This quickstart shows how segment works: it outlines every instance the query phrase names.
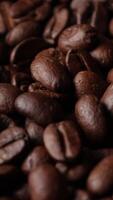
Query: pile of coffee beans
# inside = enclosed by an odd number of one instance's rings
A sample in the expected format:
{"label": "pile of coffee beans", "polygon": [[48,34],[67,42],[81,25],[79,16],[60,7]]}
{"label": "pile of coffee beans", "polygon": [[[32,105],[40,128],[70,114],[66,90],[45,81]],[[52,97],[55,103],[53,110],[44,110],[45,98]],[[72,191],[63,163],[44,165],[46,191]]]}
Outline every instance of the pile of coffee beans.
{"label": "pile of coffee beans", "polygon": [[0,200],[113,200],[113,0],[1,0],[0,3]]}

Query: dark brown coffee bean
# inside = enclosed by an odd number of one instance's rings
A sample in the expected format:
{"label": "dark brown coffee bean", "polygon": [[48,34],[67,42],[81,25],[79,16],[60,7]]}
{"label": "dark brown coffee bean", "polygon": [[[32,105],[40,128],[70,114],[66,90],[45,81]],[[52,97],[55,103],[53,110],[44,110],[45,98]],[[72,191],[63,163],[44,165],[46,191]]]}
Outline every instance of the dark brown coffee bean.
{"label": "dark brown coffee bean", "polygon": [[22,152],[25,147],[25,142],[27,139],[27,135],[24,129],[17,127],[11,127],[7,129],[5,129],[5,130],[1,132],[0,137],[0,164],[6,163],[7,162],[11,160],[16,156],[17,156]]}
{"label": "dark brown coffee bean", "polygon": [[68,20],[69,16],[69,12],[68,9],[64,8],[66,7],[59,6],[55,8],[54,15],[50,20],[47,25],[44,31],[44,36],[45,40],[49,42],[50,43],[54,43],[57,38],[61,32],[66,27]]}
{"label": "dark brown coffee bean", "polygon": [[0,11],[0,35],[1,35],[5,34],[7,29],[3,19],[3,17]]}
{"label": "dark brown coffee bean", "polygon": [[61,104],[60,104],[58,100],[53,97],[53,98],[43,93],[37,92],[39,93],[24,93],[17,98],[15,102],[15,107],[17,111],[25,116],[30,118],[37,122],[38,124],[43,126],[55,121],[59,120],[62,118],[64,111]]}
{"label": "dark brown coffee bean", "polygon": [[38,54],[33,62],[32,61],[31,67],[31,71],[33,78],[40,82],[47,88],[56,92],[63,92],[68,91],[71,85],[70,76],[65,66],[62,65],[59,60],[59,52],[56,50],[52,48],[45,50]]}
{"label": "dark brown coffee bean", "polygon": [[107,122],[101,106],[99,103],[98,99],[95,96],[91,95],[83,95],[78,101],[75,106],[75,115],[78,122],[82,129],[83,129],[84,133],[85,136],[88,141],[96,145],[99,143],[100,144],[102,144],[105,140],[106,136],[108,137],[107,133],[108,131]]}
{"label": "dark brown coffee bean", "polygon": [[22,165],[22,169],[25,173],[29,173],[35,169],[35,168],[41,164],[46,163],[48,163],[50,161],[50,157],[48,153],[44,147],[42,146],[41,146],[34,148],[34,149],[28,156],[25,160],[23,164]]}
{"label": "dark brown coffee bean", "polygon": [[30,140],[31,144],[36,145],[42,145],[43,143],[43,136],[44,128],[43,127],[28,119],[26,121],[26,128],[28,135],[28,136]]}
{"label": "dark brown coffee bean", "polygon": [[37,197],[40,200],[58,200],[66,199],[62,196],[64,196],[66,192],[65,193],[64,188],[62,178],[61,176],[55,168],[51,165],[47,164],[43,164],[38,167],[32,172],[30,173],[29,178],[29,186],[32,200],[37,200]]}
{"label": "dark brown coffee bean", "polygon": [[64,121],[57,124],[51,124],[45,129],[44,134],[44,145],[45,143],[46,148],[51,156],[56,160],[61,161],[67,161],[76,159],[79,154],[81,149],[81,145],[80,138],[78,131],[73,122],[69,121]]}
{"label": "dark brown coffee bean", "polygon": [[14,102],[16,98],[19,94],[19,92],[18,88],[15,87],[9,84],[4,83],[0,83],[0,111],[1,113],[5,113],[5,114],[13,111],[14,109]]}
{"label": "dark brown coffee bean", "polygon": [[112,170],[113,166],[113,156],[109,156],[104,159],[98,164],[97,165],[91,172],[91,173],[88,178],[87,183],[88,190],[92,193],[96,195],[103,195],[110,191],[111,189],[112,191],[113,185],[113,174]]}
{"label": "dark brown coffee bean", "polygon": [[113,43],[109,40],[105,38],[101,38],[100,41],[100,42],[96,48],[91,52],[91,56],[97,61],[98,61],[98,62],[104,70],[108,71],[113,65],[113,55],[112,57],[113,53]]}
{"label": "dark brown coffee bean", "polygon": [[40,4],[41,0],[31,0],[33,1],[29,0],[30,1],[26,0],[18,0],[20,1],[16,1],[12,6],[10,11],[10,15],[15,18],[19,17],[25,14],[31,10],[31,9],[39,4]]}
{"label": "dark brown coffee bean", "polygon": [[96,42],[97,38],[97,35],[96,30],[92,27],[88,25],[84,24],[82,25],[75,25],[68,28],[63,31],[59,38],[58,45],[61,50],[65,53],[69,50],[72,49],[76,50],[85,49],[92,49],[95,45],[97,41]]}
{"label": "dark brown coffee bean", "polygon": [[37,23],[35,21],[31,20],[27,21],[21,23],[16,26],[7,34],[6,39],[6,43],[11,46],[17,45],[17,44],[25,39],[30,38],[28,37],[36,36],[37,32]]}
{"label": "dark brown coffee bean", "polygon": [[113,100],[112,102],[113,96],[113,84],[111,83],[106,90],[101,99],[101,101],[102,103],[111,114],[112,116],[113,112]]}
{"label": "dark brown coffee bean", "polygon": [[42,50],[48,47],[48,45],[44,40],[39,38],[32,37],[28,39],[26,39],[18,44],[16,47],[14,47],[10,55],[10,61],[13,66],[20,66],[24,64],[24,65],[27,64],[32,61],[36,54]]}
{"label": "dark brown coffee bean", "polygon": [[89,71],[82,71],[80,72],[75,76],[74,81],[75,89],[75,93],[77,97],[78,98],[79,98],[84,95],[86,94],[90,94],[94,95],[99,98],[101,97],[105,90],[105,83],[96,73]]}

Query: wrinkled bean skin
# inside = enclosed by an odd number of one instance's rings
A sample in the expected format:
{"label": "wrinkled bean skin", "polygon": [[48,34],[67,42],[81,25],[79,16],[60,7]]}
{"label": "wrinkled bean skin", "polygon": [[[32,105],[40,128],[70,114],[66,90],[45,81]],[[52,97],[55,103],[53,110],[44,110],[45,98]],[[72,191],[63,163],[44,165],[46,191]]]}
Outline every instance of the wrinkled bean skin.
{"label": "wrinkled bean skin", "polygon": [[84,95],[92,94],[93,95],[98,96],[96,97],[100,98],[104,92],[105,88],[105,84],[103,80],[101,80],[99,76],[95,73],[87,71],[82,71],[80,72],[76,75],[74,79],[75,91],[76,96],[79,98]]}
{"label": "wrinkled bean skin", "polygon": [[5,114],[9,113],[14,110],[14,102],[16,98],[19,94],[19,92],[18,88],[15,87],[10,85],[11,84],[0,83],[0,112],[4,113]]}
{"label": "wrinkled bean skin", "polygon": [[[44,134],[44,143],[46,147],[46,148],[51,156],[55,159],[61,161],[71,160],[76,159],[76,158],[80,152],[81,143],[80,142],[79,134],[73,122],[69,121],[63,121],[65,122],[61,122],[58,124],[51,124],[45,129]],[[63,147],[64,145],[64,149]]]}
{"label": "wrinkled bean skin", "polygon": [[[58,172],[54,167],[48,164],[43,164],[36,168],[29,176],[29,185],[31,193],[31,198],[34,200],[36,200],[38,198],[40,200],[58,200],[66,199],[62,196],[65,195],[62,193],[66,191],[63,190],[63,183],[61,175]],[[49,186],[51,185],[52,187]]]}
{"label": "wrinkled bean skin", "polygon": [[40,82],[47,88],[55,92],[63,92],[68,91],[71,85],[70,76],[69,76],[67,68],[60,63],[60,60],[58,51],[52,48],[45,50],[40,53],[36,56],[34,61],[32,62],[31,67],[31,71],[33,78]]}
{"label": "wrinkled bean skin", "polygon": [[76,25],[68,28],[63,31],[59,38],[58,45],[61,50],[65,53],[69,50],[72,49],[76,50],[85,49],[92,49],[97,39],[97,35],[95,29],[88,25],[82,24],[84,25]]}
{"label": "wrinkled bean skin", "polygon": [[[15,107],[18,112],[27,117],[31,118],[38,123],[38,124],[43,126],[55,121],[56,121],[61,118],[63,114],[63,110],[61,106],[57,100],[55,99],[40,93],[24,93],[18,97],[15,101]],[[27,103],[27,107],[26,105]]]}
{"label": "wrinkled bean skin", "polygon": [[98,164],[97,165],[91,172],[88,178],[87,183],[88,190],[93,194],[98,195],[103,195],[110,191],[111,189],[112,191],[113,185],[113,170],[112,172],[113,166],[113,155],[111,156],[109,156],[104,159]]}
{"label": "wrinkled bean skin", "polygon": [[95,143],[95,145],[101,142],[102,143],[106,137],[107,135],[107,124],[106,119],[103,112],[102,108],[98,101],[96,97],[92,95],[83,95],[78,101],[75,106],[75,115],[77,120],[84,132],[85,136],[91,143]]}

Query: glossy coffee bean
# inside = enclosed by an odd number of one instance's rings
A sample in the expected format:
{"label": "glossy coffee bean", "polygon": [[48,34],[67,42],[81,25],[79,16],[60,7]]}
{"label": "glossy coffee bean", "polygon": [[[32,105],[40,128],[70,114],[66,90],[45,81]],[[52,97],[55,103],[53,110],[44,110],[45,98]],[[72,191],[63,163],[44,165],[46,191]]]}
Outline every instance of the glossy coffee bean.
{"label": "glossy coffee bean", "polygon": [[90,142],[96,145],[97,143],[102,144],[106,137],[109,137],[107,133],[108,131],[107,123],[106,118],[104,114],[103,110],[98,100],[95,96],[91,95],[83,95],[78,101],[75,106],[75,114],[76,118],[84,133],[85,138]]}
{"label": "glossy coffee bean", "polygon": [[24,149],[26,144],[27,138],[27,136],[25,130],[21,128],[14,126],[16,127],[11,127],[1,132],[0,137],[0,164],[6,163],[6,162],[10,161],[19,155]]}
{"label": "glossy coffee bean", "polygon": [[44,147],[42,146],[38,146],[40,147],[35,147],[33,150],[28,156],[25,160],[23,164],[22,165],[22,169],[25,173],[29,173],[35,169],[35,168],[44,163],[48,163],[50,161],[50,157],[48,153]]}
{"label": "glossy coffee bean", "polygon": [[113,186],[113,174],[112,170],[113,166],[113,156],[109,156],[104,159],[98,164],[97,165],[91,172],[88,178],[87,183],[88,190],[93,194],[96,195],[103,195],[107,193],[111,190],[112,190]]}
{"label": "glossy coffee bean", "polygon": [[[67,8],[62,6],[59,6],[55,8],[53,17],[50,20],[47,24],[47,25],[44,31],[44,36],[45,40],[49,42],[50,43],[54,44],[56,40],[59,35],[63,30],[66,26],[68,22],[69,14],[69,12]],[[62,17],[62,21],[61,19]]]}
{"label": "glossy coffee bean", "polygon": [[8,113],[12,112],[14,109],[14,102],[16,98],[19,94],[19,92],[18,88],[15,87],[9,84],[4,83],[0,83],[0,112],[5,114]]}
{"label": "glossy coffee bean", "polygon": [[58,101],[59,100],[50,97],[44,94],[40,93],[24,93],[18,97],[15,102],[15,107],[17,111],[23,115],[32,119],[38,123],[38,124],[43,126],[55,121],[59,120],[62,118],[63,114],[63,109],[61,105]]}
{"label": "glossy coffee bean", "polygon": [[52,165],[48,164],[43,164],[39,166],[34,170],[34,171],[30,173],[29,178],[29,187],[31,195],[31,199],[34,200],[36,200],[38,198],[40,200],[58,200],[66,199],[62,196],[64,196],[66,192],[65,193],[64,188],[62,178],[60,174],[58,172]]}
{"label": "glossy coffee bean", "polygon": [[95,45],[97,41],[97,34],[96,30],[92,27],[86,24],[82,24],[84,25],[75,25],[68,28],[63,31],[59,38],[58,45],[61,50],[65,53],[69,50],[71,49],[75,50],[86,49],[92,49]]}
{"label": "glossy coffee bean", "polygon": [[81,149],[81,145],[79,133],[74,123],[70,121],[65,121],[55,124],[51,124],[45,129],[44,134],[44,142],[45,146],[49,153],[55,160],[62,161],[68,161],[76,159],[79,154]]}
{"label": "glossy coffee bean", "polygon": [[78,98],[82,97],[81,96],[90,94],[94,95],[99,98],[101,97],[104,92],[105,88],[105,83],[96,73],[88,71],[82,71],[80,72],[75,76],[74,81],[75,89],[75,93],[77,97]]}
{"label": "glossy coffee bean", "polygon": [[101,99],[102,104],[103,104],[112,116],[113,113],[113,100],[112,102],[113,94],[113,84],[111,83],[106,90]]}
{"label": "glossy coffee bean", "polygon": [[45,50],[39,53],[35,58],[31,65],[31,73],[34,79],[42,83],[42,85],[50,90],[54,91],[55,92],[64,92],[69,91],[71,85],[70,76],[66,67],[62,65],[62,64],[60,61],[59,52],[53,48],[52,48]]}
{"label": "glossy coffee bean", "polygon": [[17,45],[17,44],[23,40],[33,36],[36,36],[37,32],[37,24],[36,22],[31,20],[32,21],[28,20],[30,21],[26,21],[21,23],[16,26],[7,34],[6,39],[6,43],[11,46]]}

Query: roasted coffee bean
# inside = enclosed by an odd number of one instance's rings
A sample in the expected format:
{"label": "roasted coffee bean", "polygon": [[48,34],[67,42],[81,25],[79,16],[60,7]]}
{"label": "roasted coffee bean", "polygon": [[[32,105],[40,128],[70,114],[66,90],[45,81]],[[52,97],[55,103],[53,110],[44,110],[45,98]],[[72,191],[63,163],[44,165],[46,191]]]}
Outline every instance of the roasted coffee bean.
{"label": "roasted coffee bean", "polygon": [[27,139],[27,135],[24,129],[20,128],[15,126],[16,127],[11,127],[1,132],[0,137],[0,164],[2,164],[10,161],[16,157],[24,150],[26,143]]}
{"label": "roasted coffee bean", "polygon": [[57,38],[59,35],[63,30],[66,26],[68,22],[69,14],[69,12],[67,8],[60,6],[59,6],[55,9],[54,14],[55,15],[51,18],[46,27],[44,31],[44,37],[46,40],[47,41],[51,43],[54,43]]}
{"label": "roasted coffee bean", "polygon": [[0,83],[0,113],[4,113],[4,114],[12,112],[14,109],[14,102],[16,98],[19,94],[19,92],[18,88],[15,87],[9,84],[4,83]]}
{"label": "roasted coffee bean", "polygon": [[64,196],[65,194],[66,196],[66,191],[64,190],[64,186],[63,181],[61,176],[58,172],[52,165],[48,164],[43,164],[39,166],[38,166],[34,171],[30,173],[29,178],[29,187],[31,195],[31,199],[34,200],[36,200],[38,198],[40,200],[59,200],[65,199]]}
{"label": "roasted coffee bean", "polygon": [[101,99],[102,104],[103,104],[110,113],[112,116],[113,112],[113,100],[112,102],[113,94],[113,84],[111,83],[106,90]]}
{"label": "roasted coffee bean", "polygon": [[22,170],[26,173],[30,173],[32,171],[38,166],[44,163],[48,163],[50,161],[50,157],[47,151],[43,146],[41,146],[34,148],[34,149],[28,156],[22,165]]}
{"label": "roasted coffee bean", "polygon": [[109,26],[109,32],[112,37],[113,35],[113,17],[110,21]]}
{"label": "roasted coffee bean", "polygon": [[87,183],[88,190],[93,194],[96,195],[103,195],[107,193],[111,190],[112,190],[113,186],[113,174],[112,170],[113,166],[113,155],[111,156],[109,156],[104,159],[98,164],[97,165],[91,172],[88,178]]}
{"label": "roasted coffee bean", "polygon": [[59,101],[53,97],[53,98],[43,93],[37,92],[39,93],[24,93],[17,98],[15,102],[15,107],[17,111],[23,115],[32,119],[38,123],[38,124],[43,126],[55,121],[60,120],[63,116],[64,111],[62,106],[60,102],[59,104]]}
{"label": "roasted coffee bean", "polygon": [[78,101],[75,106],[75,115],[78,122],[82,129],[83,129],[85,138],[90,142],[93,144],[97,145],[98,144],[103,144],[103,141],[104,143],[106,137],[109,137],[108,132],[108,128],[106,118],[101,105],[100,105],[98,100],[95,96],[91,95],[83,95]]}
{"label": "roasted coffee bean", "polygon": [[10,61],[13,66],[19,66],[27,64],[32,61],[36,54],[42,50],[48,47],[48,45],[43,39],[32,37],[29,38],[24,40],[14,47],[10,55]]}
{"label": "roasted coffee bean", "polygon": [[66,67],[61,64],[59,58],[59,53],[56,49],[52,48],[45,50],[39,53],[35,58],[31,65],[31,72],[34,79],[41,82],[45,87],[55,92],[64,92],[69,91],[71,85],[70,76]]}
{"label": "roasted coffee bean", "polygon": [[21,0],[16,2],[12,5],[10,12],[10,15],[16,18],[21,16],[25,14],[31,10],[31,9],[39,4],[40,4],[41,0],[35,0],[29,1],[25,0]]}
{"label": "roasted coffee bean", "polygon": [[80,152],[81,148],[81,143],[79,133],[74,123],[70,121],[65,121],[55,124],[51,124],[45,129],[44,134],[44,142],[45,146],[49,153],[55,160],[62,161],[70,161],[76,159]]}
{"label": "roasted coffee bean", "polygon": [[42,22],[47,19],[48,19],[49,16],[51,12],[51,5],[49,1],[44,1],[46,2],[42,2],[44,3],[42,4],[35,9],[35,13],[36,17],[35,15],[35,20],[38,22]]}
{"label": "roasted coffee bean", "polygon": [[112,57],[113,53],[113,43],[109,40],[105,38],[101,38],[99,43],[97,47],[91,52],[91,56],[101,65],[102,69],[105,69],[103,70],[108,71],[111,67],[112,69],[113,63],[113,55]]}
{"label": "roasted coffee bean", "polygon": [[96,73],[88,71],[82,71],[80,72],[75,76],[74,81],[75,89],[75,93],[77,97],[78,98],[82,97],[81,96],[90,94],[94,95],[99,98],[101,97],[105,90],[105,85],[106,85],[105,83]]}
{"label": "roasted coffee bean", "polygon": [[16,26],[7,34],[6,39],[6,43],[11,46],[17,45],[17,44],[25,39],[30,38],[28,37],[36,36],[37,34],[37,23],[35,21],[31,20],[27,21],[21,23]]}
{"label": "roasted coffee bean", "polygon": [[81,24],[83,25],[75,25],[68,28],[63,31],[59,38],[58,45],[61,50],[65,53],[69,50],[71,49],[75,50],[86,49],[90,49],[94,48],[95,44],[96,44],[98,39],[98,35],[95,29],[96,28],[90,27],[92,26],[85,24]]}
{"label": "roasted coffee bean", "polygon": [[28,119],[26,121],[26,129],[28,134],[29,140],[30,138],[30,143],[34,145],[39,145],[43,144],[43,136],[44,128],[33,121],[32,121]]}

